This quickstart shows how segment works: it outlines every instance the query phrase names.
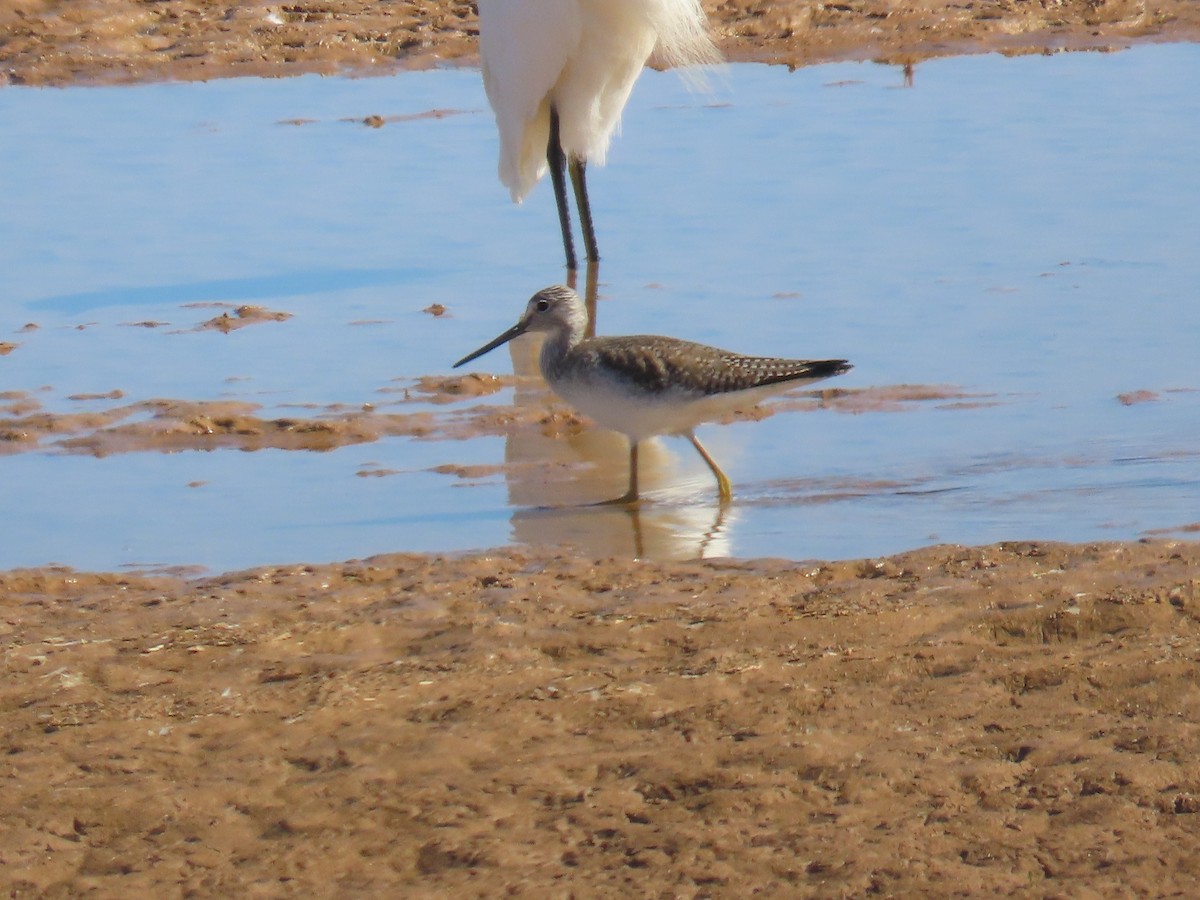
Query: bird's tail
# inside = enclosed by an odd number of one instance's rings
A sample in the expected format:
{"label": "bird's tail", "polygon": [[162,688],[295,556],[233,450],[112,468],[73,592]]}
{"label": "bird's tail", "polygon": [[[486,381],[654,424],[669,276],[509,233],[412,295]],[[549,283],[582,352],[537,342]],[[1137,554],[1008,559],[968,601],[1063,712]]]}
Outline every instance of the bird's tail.
{"label": "bird's tail", "polygon": [[666,68],[703,66],[714,66],[722,63],[722,58],[711,37],[708,21],[698,0],[650,0],[651,14],[658,37],[654,55],[657,64]]}

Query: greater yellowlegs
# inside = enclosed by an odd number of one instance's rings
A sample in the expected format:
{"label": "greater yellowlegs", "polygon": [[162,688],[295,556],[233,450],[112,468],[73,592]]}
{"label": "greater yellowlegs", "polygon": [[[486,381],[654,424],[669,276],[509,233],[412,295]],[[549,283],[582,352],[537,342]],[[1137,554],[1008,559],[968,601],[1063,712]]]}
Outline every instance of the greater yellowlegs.
{"label": "greater yellowlegs", "polygon": [[685,340],[649,335],[585,337],[589,318],[583,301],[571,288],[557,284],[534,293],[517,324],[453,365],[457,368],[526,332],[546,332],[539,363],[542,375],[556,393],[600,425],[626,435],[630,446],[629,491],[610,503],[632,503],[638,499],[637,460],[639,442],[655,435],[686,435],[716,477],[722,501],[732,497],[730,481],[693,433],[696,425],[748,407],[774,393],[847,372],[852,366],[844,359],[817,361],[745,356]]}

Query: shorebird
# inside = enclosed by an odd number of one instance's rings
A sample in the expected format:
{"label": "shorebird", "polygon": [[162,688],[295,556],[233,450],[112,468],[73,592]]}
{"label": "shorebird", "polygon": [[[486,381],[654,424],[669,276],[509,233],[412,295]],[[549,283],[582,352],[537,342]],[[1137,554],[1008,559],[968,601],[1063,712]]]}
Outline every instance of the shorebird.
{"label": "shorebird", "polygon": [[668,67],[715,63],[720,58],[708,34],[707,22],[699,0],[483,0],[479,3],[480,45],[484,86],[495,116],[500,138],[499,177],[519,203],[549,168],[553,183],[568,270],[577,268],[565,181],[570,174],[589,262],[599,259],[586,186],[586,165],[590,161],[602,166],[611,138],[638,75],[653,51]]}
{"label": "shorebird", "polygon": [[638,501],[638,444],[654,435],[685,435],[715,475],[722,502],[732,498],[731,482],[694,434],[694,427],[796,386],[841,374],[852,368],[846,360],[803,360],[746,356],[681,339],[650,335],[585,337],[589,318],[583,301],[571,288],[557,284],[534,293],[517,324],[454,364],[455,369],[527,332],[543,332],[547,335],[540,354],[540,372],[554,392],[598,424],[627,436],[630,446],[628,491],[608,504],[629,504]]}

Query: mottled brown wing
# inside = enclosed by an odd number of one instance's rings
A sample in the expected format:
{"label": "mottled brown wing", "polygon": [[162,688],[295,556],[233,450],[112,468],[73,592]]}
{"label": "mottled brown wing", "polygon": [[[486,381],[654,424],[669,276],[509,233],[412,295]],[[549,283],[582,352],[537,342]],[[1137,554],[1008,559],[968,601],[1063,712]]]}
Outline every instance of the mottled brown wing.
{"label": "mottled brown wing", "polygon": [[586,341],[574,350],[575,363],[617,375],[649,393],[680,390],[700,395],[727,393],[791,381],[823,378],[843,373],[851,367],[845,360],[826,360],[816,361],[744,356],[701,344],[660,336],[635,335],[599,338]]}

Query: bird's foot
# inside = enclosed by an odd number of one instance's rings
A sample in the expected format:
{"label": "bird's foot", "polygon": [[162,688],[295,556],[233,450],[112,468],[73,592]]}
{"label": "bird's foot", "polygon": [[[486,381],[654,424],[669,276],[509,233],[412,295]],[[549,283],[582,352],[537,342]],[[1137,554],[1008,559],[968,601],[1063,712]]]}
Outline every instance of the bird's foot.
{"label": "bird's foot", "polygon": [[608,500],[600,501],[589,504],[591,506],[626,506],[635,507],[640,505],[641,501],[639,494],[628,492],[620,497]]}

